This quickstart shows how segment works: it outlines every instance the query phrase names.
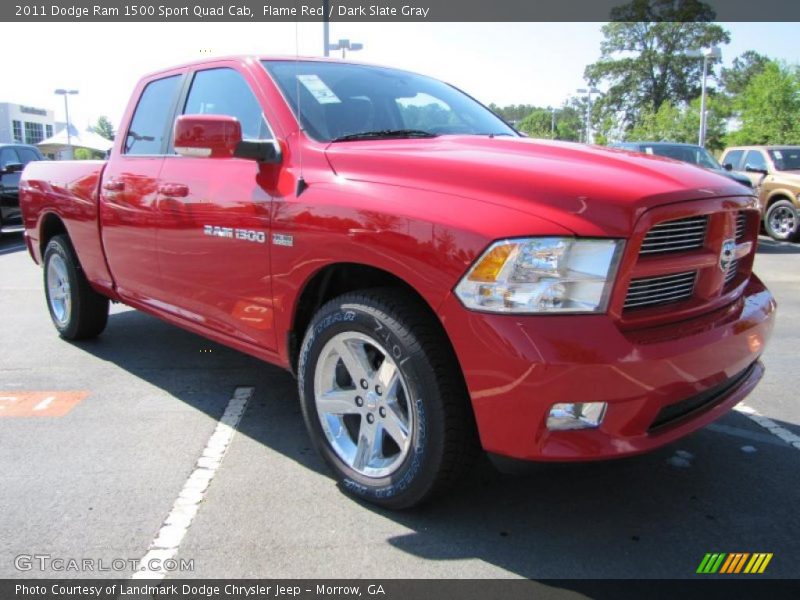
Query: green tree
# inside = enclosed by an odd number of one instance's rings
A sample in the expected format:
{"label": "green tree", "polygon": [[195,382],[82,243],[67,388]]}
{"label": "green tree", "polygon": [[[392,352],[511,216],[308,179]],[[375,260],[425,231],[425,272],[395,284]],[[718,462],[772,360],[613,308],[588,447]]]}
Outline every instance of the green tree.
{"label": "green tree", "polygon": [[499,106],[494,103],[490,103],[487,107],[496,114],[508,122],[518,124],[527,116],[540,108],[533,105],[525,104]]}
{"label": "green tree", "polygon": [[742,128],[728,136],[732,144],[800,144],[800,69],[796,66],[791,67],[771,60],[758,75],[753,76],[742,93],[736,99],[735,106],[738,110]]}
{"label": "green tree", "polygon": [[738,57],[734,59],[731,68],[722,68],[721,73],[720,82],[725,93],[730,96],[735,96],[744,92],[753,77],[761,73],[770,62],[769,58],[752,50],[748,50]]}
{"label": "green tree", "polygon": [[105,158],[103,153],[84,148],[74,148],[73,155],[75,160],[93,160]]}
{"label": "green tree", "polygon": [[[696,98],[689,103],[678,105],[669,102],[665,103],[656,111],[647,111],[643,113],[639,123],[628,132],[625,139],[633,141],[666,141],[696,144],[698,140],[698,136],[700,120],[700,99]],[[707,100],[706,147],[711,150],[721,150],[724,146],[725,123],[727,115],[726,103],[719,96],[709,96]]]}
{"label": "green tree", "polygon": [[709,5],[699,0],[634,0],[613,10],[611,14],[612,21],[601,28],[604,38],[601,44],[601,55],[598,61],[586,67],[584,76],[591,86],[607,85],[607,92],[593,106],[593,121],[600,124],[612,112],[612,122],[621,120],[624,128],[634,127],[648,110],[657,112],[665,102],[679,103],[687,102],[699,95],[702,75],[702,60],[688,55],[690,52],[730,42],[730,33],[712,22],[716,15]]}
{"label": "green tree", "polygon": [[97,120],[95,125],[91,128],[94,132],[109,140],[113,141],[115,136],[114,128],[109,119],[105,116],[100,116]]}
{"label": "green tree", "polygon": [[554,116],[552,110],[548,108],[536,108],[517,124],[517,128],[532,137],[537,138],[554,138]]}
{"label": "green tree", "polygon": [[573,98],[556,112],[556,138],[560,140],[571,141],[580,141],[585,130],[585,113],[586,103],[584,99]]}

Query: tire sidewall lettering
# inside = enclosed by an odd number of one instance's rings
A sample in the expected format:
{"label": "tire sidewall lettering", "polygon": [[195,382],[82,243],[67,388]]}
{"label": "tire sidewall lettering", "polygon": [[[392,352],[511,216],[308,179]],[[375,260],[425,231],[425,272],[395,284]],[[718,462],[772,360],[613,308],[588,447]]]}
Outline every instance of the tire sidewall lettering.
{"label": "tire sidewall lettering", "polygon": [[[341,473],[341,485],[349,491],[365,498],[386,499],[399,495],[415,481],[425,466],[425,456],[428,449],[428,432],[426,404],[420,390],[422,379],[416,369],[412,358],[387,323],[383,322],[370,312],[359,308],[341,307],[322,318],[314,327],[301,352],[299,371],[304,373],[304,380],[299,384],[304,388],[306,419],[318,439],[314,441],[321,449],[328,462],[336,462]],[[346,330],[357,331],[373,338],[388,352],[402,370],[415,414],[412,434],[412,444],[403,465],[395,472],[387,477],[385,485],[366,485],[369,479],[354,472],[340,460],[328,443],[322,431],[313,395],[313,381],[318,352],[331,337]]]}

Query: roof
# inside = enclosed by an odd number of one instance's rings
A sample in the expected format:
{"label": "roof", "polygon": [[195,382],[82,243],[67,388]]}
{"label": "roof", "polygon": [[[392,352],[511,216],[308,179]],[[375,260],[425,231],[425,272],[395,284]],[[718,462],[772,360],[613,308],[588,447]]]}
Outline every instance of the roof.
{"label": "roof", "polygon": [[655,147],[664,146],[673,146],[693,148],[697,148],[701,147],[695,144],[675,142],[663,141],[654,142],[652,141],[626,141],[620,143],[627,144],[643,145]]}
{"label": "roof", "polygon": [[733,150],[742,150],[761,149],[765,150],[782,149],[800,149],[800,145],[780,144],[773,144],[769,145],[757,145],[735,146],[730,146],[725,148],[725,152]]}

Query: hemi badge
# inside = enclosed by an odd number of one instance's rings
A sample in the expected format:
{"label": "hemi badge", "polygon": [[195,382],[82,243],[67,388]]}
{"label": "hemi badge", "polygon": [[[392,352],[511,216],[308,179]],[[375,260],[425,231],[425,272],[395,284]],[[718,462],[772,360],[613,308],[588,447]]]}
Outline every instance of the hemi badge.
{"label": "hemi badge", "polygon": [[293,245],[293,236],[285,234],[273,233],[272,237],[272,241],[274,245],[290,247],[294,246]]}

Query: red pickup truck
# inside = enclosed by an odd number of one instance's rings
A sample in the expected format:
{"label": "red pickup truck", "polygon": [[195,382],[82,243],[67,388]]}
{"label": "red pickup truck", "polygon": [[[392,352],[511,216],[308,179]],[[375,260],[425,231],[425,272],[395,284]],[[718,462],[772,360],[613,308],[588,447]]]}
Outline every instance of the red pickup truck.
{"label": "red pickup truck", "polygon": [[603,459],[641,453],[674,441],[723,415],[752,390],[764,373],[759,361],[774,322],[775,300],[752,270],[759,225],[758,205],[741,186],[719,175],[665,159],[582,145],[526,139],[468,95],[442,82],[404,71],[343,62],[247,57],[198,62],[147,75],[136,87],[108,162],[44,162],[27,165],[20,186],[28,250],[43,269],[47,304],[56,329],[66,340],[97,336],[106,326],[109,300],[121,302],[296,373],[304,417],[311,438],[346,490],[369,501],[395,508],[411,506],[443,490],[464,471],[478,448],[511,459],[558,461]]}

